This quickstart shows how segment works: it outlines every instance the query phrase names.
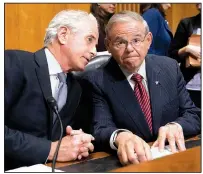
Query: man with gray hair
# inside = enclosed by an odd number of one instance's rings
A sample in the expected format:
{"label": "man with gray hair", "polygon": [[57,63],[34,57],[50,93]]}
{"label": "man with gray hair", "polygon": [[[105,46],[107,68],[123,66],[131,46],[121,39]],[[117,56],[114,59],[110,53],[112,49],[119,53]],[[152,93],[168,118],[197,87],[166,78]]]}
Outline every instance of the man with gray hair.
{"label": "man with gray hair", "polygon": [[102,150],[116,150],[120,161],[124,165],[132,163],[138,164],[152,159],[150,148],[147,142],[155,141],[152,147],[158,147],[161,152],[164,148],[165,142],[167,140],[172,152],[177,152],[176,144],[180,152],[185,150],[184,136],[192,136],[200,133],[200,118],[199,120],[200,111],[191,100],[185,87],[185,83],[177,62],[167,57],[152,55],[147,55],[148,50],[152,41],[152,35],[149,31],[148,25],[140,15],[134,12],[124,11],[114,15],[109,21],[106,28],[106,43],[107,49],[112,55],[108,63],[103,67],[93,72],[87,73],[83,78],[83,83],[87,89],[92,89],[89,98],[92,98],[92,103],[88,101],[86,103],[92,105],[93,119],[93,132],[96,142],[95,146]]}
{"label": "man with gray hair", "polygon": [[88,13],[81,11],[67,10],[59,13],[52,19],[46,31],[44,42],[44,48],[34,53],[17,50],[6,50],[5,53],[5,140],[5,170],[25,166],[41,163],[45,163],[47,160],[52,161],[58,142],[60,135],[60,125],[59,121],[53,113],[48,105],[50,97],[54,97],[57,102],[59,112],[61,117],[63,129],[63,136],[59,150],[57,161],[64,162],[83,158],[89,156],[89,151],[93,151],[94,147],[91,141],[95,139],[92,135],[84,133],[82,130],[73,130],[74,126],[76,125],[74,115],[80,99],[81,93],[81,88],[79,84],[73,77],[70,71],[79,71],[83,70],[90,60],[95,55],[96,51],[95,47],[98,41],[98,27],[96,19],[88,15]]}

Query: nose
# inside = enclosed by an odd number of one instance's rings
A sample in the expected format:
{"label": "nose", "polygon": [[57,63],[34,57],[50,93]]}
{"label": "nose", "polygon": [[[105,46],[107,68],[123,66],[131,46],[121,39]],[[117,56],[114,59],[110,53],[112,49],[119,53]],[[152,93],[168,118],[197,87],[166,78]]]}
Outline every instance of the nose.
{"label": "nose", "polygon": [[127,47],[126,45],[126,50],[129,52],[133,52],[134,51],[134,47],[133,47],[131,42],[128,42]]}
{"label": "nose", "polygon": [[171,8],[171,4],[168,4],[168,8],[170,9]]}
{"label": "nose", "polygon": [[97,52],[95,45],[90,52],[91,56],[91,59],[96,56]]}

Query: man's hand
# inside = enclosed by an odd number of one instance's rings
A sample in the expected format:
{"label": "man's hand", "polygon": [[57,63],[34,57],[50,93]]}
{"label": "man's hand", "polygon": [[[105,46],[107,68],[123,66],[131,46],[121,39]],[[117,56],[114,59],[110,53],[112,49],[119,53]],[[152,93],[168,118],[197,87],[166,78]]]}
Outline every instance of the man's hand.
{"label": "man's hand", "polygon": [[116,140],[115,142],[118,147],[118,152],[117,150],[118,157],[122,165],[133,164],[137,164],[141,162],[148,161],[152,159],[151,151],[150,150],[150,146],[143,140],[139,137],[129,132],[120,132],[117,136]]}
{"label": "man's hand", "polygon": [[154,143],[152,146],[153,147],[158,147],[160,151],[163,151],[165,145],[165,141],[168,140],[171,151],[172,152],[174,153],[177,152],[176,147],[176,143],[180,152],[186,150],[185,145],[184,137],[182,127],[178,124],[167,124],[167,125],[160,127],[159,132],[158,138]]}
{"label": "man's hand", "polygon": [[82,139],[83,144],[81,148],[82,153],[78,155],[78,159],[79,161],[82,157],[86,157],[89,156],[89,151],[92,152],[93,152],[94,148],[93,144],[90,142],[94,140],[94,137],[92,135],[84,133],[82,130],[83,129],[75,130],[74,130],[70,127],[72,126],[67,126],[66,129],[66,133],[67,135],[76,136],[76,137],[80,136],[81,141]]}
{"label": "man's hand", "polygon": [[[94,138],[92,135],[84,133],[81,129],[79,130],[74,130],[69,126],[67,126],[66,131],[67,135],[62,139],[58,154],[57,161],[64,162],[68,161],[72,161],[78,159],[80,160],[82,157],[86,157],[89,156],[89,150],[91,153],[94,149],[94,147],[92,143],[90,142],[95,139]],[[50,160],[52,160],[55,152],[56,146],[57,148],[58,141],[56,142],[52,142],[51,147],[51,149],[48,158]]]}

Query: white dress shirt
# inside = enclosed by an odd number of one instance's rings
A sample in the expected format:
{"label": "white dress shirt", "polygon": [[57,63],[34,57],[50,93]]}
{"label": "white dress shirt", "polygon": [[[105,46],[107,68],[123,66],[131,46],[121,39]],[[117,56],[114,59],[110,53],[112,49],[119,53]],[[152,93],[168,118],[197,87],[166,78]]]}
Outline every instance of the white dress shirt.
{"label": "white dress shirt", "polygon": [[63,72],[60,65],[51,52],[46,48],[45,49],[45,53],[47,60],[49,73],[50,79],[51,84],[52,96],[56,96],[54,95],[59,86],[60,81],[59,80],[57,74]]}

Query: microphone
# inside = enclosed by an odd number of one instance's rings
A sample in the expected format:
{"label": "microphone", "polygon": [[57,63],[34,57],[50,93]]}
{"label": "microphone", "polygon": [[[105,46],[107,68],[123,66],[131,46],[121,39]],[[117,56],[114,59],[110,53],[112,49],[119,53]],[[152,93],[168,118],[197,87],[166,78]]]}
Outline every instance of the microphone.
{"label": "microphone", "polygon": [[56,172],[53,170],[55,170],[56,158],[57,160],[58,153],[62,139],[63,135],[63,127],[62,123],[58,110],[58,106],[56,101],[52,96],[47,98],[47,102],[49,106],[56,115],[59,121],[60,125],[61,131],[59,139],[56,150],[55,151],[54,156],[52,162],[52,172]]}

